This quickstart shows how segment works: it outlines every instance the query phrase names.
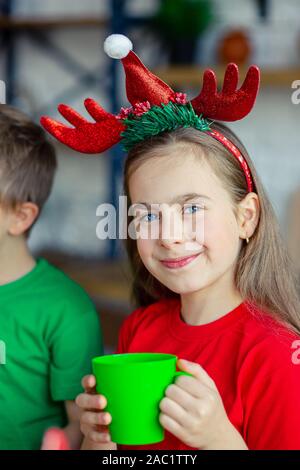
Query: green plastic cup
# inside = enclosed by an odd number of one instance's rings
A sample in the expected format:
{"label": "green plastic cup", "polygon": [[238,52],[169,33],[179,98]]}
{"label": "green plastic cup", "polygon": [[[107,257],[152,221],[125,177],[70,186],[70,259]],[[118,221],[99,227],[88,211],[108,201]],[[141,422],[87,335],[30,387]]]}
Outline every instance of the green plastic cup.
{"label": "green plastic cup", "polygon": [[164,440],[164,430],[159,421],[159,403],[164,397],[166,388],[173,382],[177,376],[190,374],[182,371],[176,372],[177,356],[172,354],[154,353],[128,353],[122,354],[109,355],[93,358],[92,362],[93,372],[96,378],[96,391],[106,397],[107,403],[105,410],[111,414],[113,420],[109,426],[112,441],[118,444],[129,445],[144,445],[157,443]]}

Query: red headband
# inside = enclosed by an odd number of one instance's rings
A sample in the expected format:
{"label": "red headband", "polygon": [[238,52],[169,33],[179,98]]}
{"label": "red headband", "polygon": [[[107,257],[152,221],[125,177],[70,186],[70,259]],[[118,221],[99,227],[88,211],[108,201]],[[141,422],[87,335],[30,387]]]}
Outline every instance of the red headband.
{"label": "red headband", "polygon": [[[118,115],[116,116],[105,111],[98,103],[91,99],[86,99],[84,105],[95,122],[89,122],[69,106],[62,104],[58,107],[60,114],[74,127],[72,128],[48,117],[41,117],[41,123],[46,130],[61,142],[75,150],[84,153],[101,153],[118,143],[122,138],[121,133],[127,128]],[[202,89],[199,95],[190,102],[196,114],[205,118],[220,121],[233,121],[242,119],[250,112],[253,106],[259,89],[260,74],[258,66],[251,66],[241,87],[237,90],[239,74],[237,65],[230,63],[226,68],[222,90],[218,93],[215,73],[209,69],[204,72]],[[127,37],[120,35],[112,35],[107,38],[104,45],[106,51],[110,57],[121,59],[123,64],[126,77],[126,88],[127,98],[139,115],[147,112],[149,107],[167,104],[171,101],[177,101],[180,94],[176,93],[169,86],[147,69],[137,56],[132,50],[132,45]],[[222,134],[214,129],[205,132],[223,144],[238,161],[245,175],[249,193],[254,189],[250,170],[246,160],[236,146]],[[125,115],[127,110],[121,109]]]}

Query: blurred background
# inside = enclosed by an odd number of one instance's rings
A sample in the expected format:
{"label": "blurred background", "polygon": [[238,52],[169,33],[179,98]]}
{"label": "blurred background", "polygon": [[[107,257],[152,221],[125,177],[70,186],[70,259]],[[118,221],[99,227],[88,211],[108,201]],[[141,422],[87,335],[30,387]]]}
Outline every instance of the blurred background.
{"label": "blurred background", "polygon": [[[297,270],[300,275],[300,106],[292,97],[300,86],[300,0],[142,0],[0,0],[0,78],[6,82],[6,101],[25,111],[37,122],[45,114],[58,118],[57,105],[63,101],[88,117],[82,102],[88,97],[98,100],[105,109],[117,113],[121,106],[127,106],[123,71],[120,62],[108,58],[103,51],[103,41],[110,33],[122,33],[128,35],[134,44],[134,49],[146,65],[177,91],[187,92],[191,99],[201,90],[203,68],[214,66],[221,86],[224,72],[224,64],[234,60],[240,67],[241,82],[250,63],[255,63],[261,67],[262,85],[254,110],[247,118],[230,125],[244,143],[254,162],[272,202]],[[74,152],[55,142],[58,154],[59,166],[52,194],[30,238],[30,245],[36,256],[44,256],[81,284],[93,298],[101,318],[107,352],[114,351],[119,327],[123,319],[133,308],[130,299],[130,276],[122,243],[115,240],[99,240],[96,235],[96,226],[99,221],[96,210],[101,203],[111,203],[118,207],[118,198],[122,191],[121,178],[124,155],[118,147],[104,156],[85,156]]]}

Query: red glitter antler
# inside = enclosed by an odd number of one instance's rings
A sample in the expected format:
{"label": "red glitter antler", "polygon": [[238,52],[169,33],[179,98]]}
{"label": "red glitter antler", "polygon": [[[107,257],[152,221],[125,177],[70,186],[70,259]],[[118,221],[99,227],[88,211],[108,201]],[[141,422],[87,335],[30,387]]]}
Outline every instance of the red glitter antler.
{"label": "red glitter antler", "polygon": [[65,125],[49,117],[41,117],[41,123],[46,130],[59,141],[77,151],[84,153],[100,153],[108,149],[121,140],[121,133],[125,128],[121,121],[117,119],[114,115],[107,112],[95,101],[89,98],[84,103],[87,110],[96,122],[89,122],[76,111],[70,107],[63,104],[59,105],[58,109],[60,113],[74,128]]}
{"label": "red glitter antler", "polygon": [[224,121],[234,121],[239,120],[246,116],[251,110],[254,104],[257,94],[259,88],[260,74],[258,67],[253,65],[249,69],[245,79],[240,89],[236,89],[238,84],[239,72],[236,64],[230,62],[226,69],[222,91],[218,94],[216,76],[213,70],[209,69],[204,72],[203,79],[203,86],[199,95],[191,101],[192,106],[197,114],[202,114],[206,118]]}

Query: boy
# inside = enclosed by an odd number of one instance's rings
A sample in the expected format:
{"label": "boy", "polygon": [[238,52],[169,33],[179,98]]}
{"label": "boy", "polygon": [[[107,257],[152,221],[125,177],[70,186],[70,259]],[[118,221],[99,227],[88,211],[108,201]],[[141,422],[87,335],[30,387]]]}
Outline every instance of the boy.
{"label": "boy", "polygon": [[95,310],[89,298],[81,288],[44,259],[34,259],[27,245],[28,235],[50,193],[56,168],[56,158],[54,148],[46,140],[43,130],[21,112],[5,105],[0,105],[0,341],[5,347],[5,358],[0,365],[0,449],[40,449],[44,431],[53,426],[63,428],[72,448],[79,448],[81,442],[78,409],[73,400],[81,390],[81,377],[90,371],[91,357],[103,354],[100,324]]}

